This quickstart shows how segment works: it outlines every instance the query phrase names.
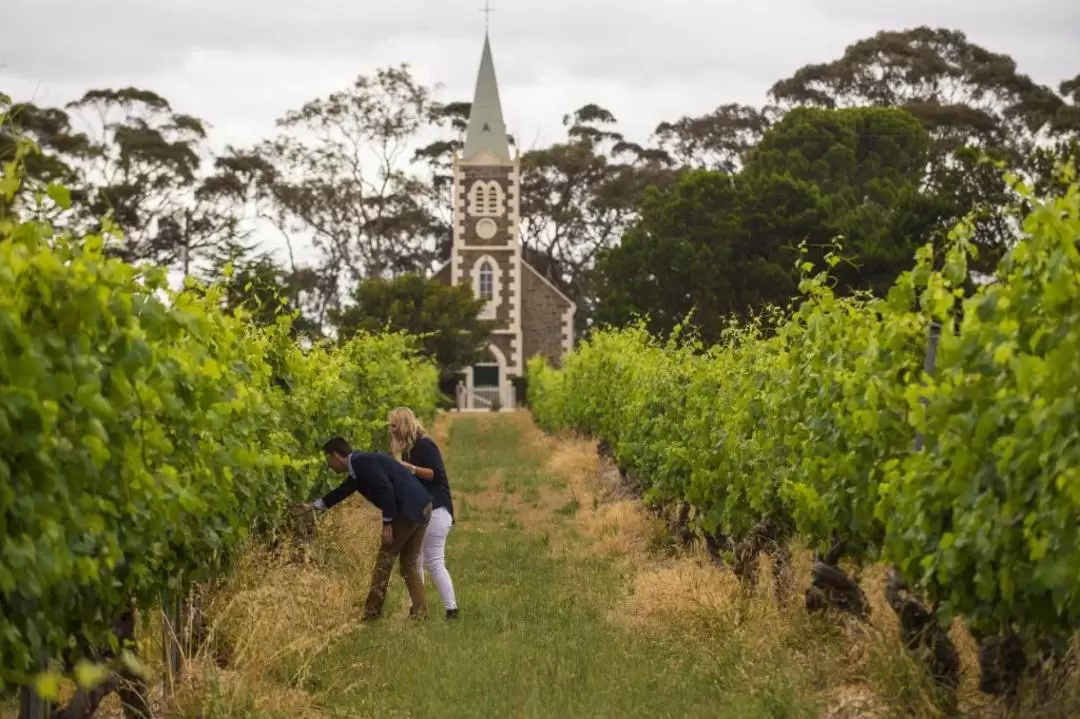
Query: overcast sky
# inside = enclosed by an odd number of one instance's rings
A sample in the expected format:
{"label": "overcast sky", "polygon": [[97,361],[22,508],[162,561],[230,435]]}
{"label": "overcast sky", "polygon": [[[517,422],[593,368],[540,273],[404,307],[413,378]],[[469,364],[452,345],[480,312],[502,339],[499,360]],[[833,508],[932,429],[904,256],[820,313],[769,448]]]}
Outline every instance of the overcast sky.
{"label": "overcast sky", "polygon": [[[959,29],[990,50],[1010,53],[1035,80],[1053,85],[1080,72],[1080,4],[1072,0],[781,0],[707,2],[703,0],[494,0],[490,23],[492,44],[508,128],[525,148],[560,138],[562,114],[593,101],[613,111],[627,136],[643,141],[659,122],[706,111],[724,102],[762,103],[769,85],[806,63],[833,60],[850,43],[884,28],[901,29],[922,24]],[[327,0],[3,0],[0,91],[45,105],[61,104],[94,87],[136,86],[161,93],[179,110],[209,121],[215,144],[248,145],[271,133],[274,118],[306,101],[346,87],[356,75],[401,62],[410,62],[420,80],[444,85],[441,100],[470,99],[484,32],[483,0],[398,0],[381,3]]]}

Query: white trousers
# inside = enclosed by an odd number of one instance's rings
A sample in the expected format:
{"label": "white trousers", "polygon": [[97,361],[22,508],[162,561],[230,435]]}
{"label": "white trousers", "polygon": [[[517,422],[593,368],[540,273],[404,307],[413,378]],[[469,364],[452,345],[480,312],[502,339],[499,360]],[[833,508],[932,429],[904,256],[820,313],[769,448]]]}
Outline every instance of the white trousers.
{"label": "white trousers", "polygon": [[[456,609],[457,605],[452,581],[445,564],[445,549],[446,539],[452,527],[453,521],[448,509],[439,507],[432,512],[423,540],[419,561],[423,567],[430,574],[446,610]],[[420,578],[423,582],[423,571]]]}

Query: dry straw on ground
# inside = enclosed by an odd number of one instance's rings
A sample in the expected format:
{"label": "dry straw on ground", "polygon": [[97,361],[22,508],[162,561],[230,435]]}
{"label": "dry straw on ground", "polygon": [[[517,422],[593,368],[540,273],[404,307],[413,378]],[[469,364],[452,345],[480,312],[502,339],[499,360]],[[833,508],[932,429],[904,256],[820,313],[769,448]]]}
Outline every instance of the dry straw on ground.
{"label": "dry straw on ground", "polygon": [[[287,552],[277,555],[254,549],[246,553],[224,584],[216,588],[206,609],[209,637],[195,656],[187,657],[181,682],[169,699],[157,702],[164,715],[244,717],[254,711],[260,715],[303,718],[324,716],[307,690],[310,668],[336,637],[358,626],[358,607],[367,589],[368,573],[358,569],[372,564],[377,540],[370,508],[351,502],[336,512],[320,518],[313,563],[291,564]],[[340,682],[360,667],[342,665]],[[147,645],[145,656],[153,656],[161,650]],[[226,657],[226,668],[218,667],[218,656]],[[153,692],[161,698],[165,693],[159,686]]]}
{"label": "dry straw on ground", "polygon": [[[867,624],[838,617],[811,617],[802,607],[802,591],[808,585],[811,554],[806,548],[793,548],[792,586],[784,606],[775,601],[767,557],[761,563],[759,584],[748,592],[726,568],[718,567],[700,546],[670,552],[667,523],[651,516],[626,487],[616,467],[598,455],[595,442],[567,436],[549,438],[535,430],[525,436],[546,449],[548,470],[566,479],[569,492],[580,505],[575,527],[588,541],[555,545],[555,551],[587,551],[623,563],[630,576],[630,590],[610,612],[611,620],[640,629],[667,629],[681,625],[700,631],[717,631],[717,641],[736,641],[749,654],[746,663],[750,667],[782,652],[788,659],[795,655],[822,678],[820,697],[831,719],[865,719],[871,717],[937,717],[946,715],[935,704],[932,683],[901,643],[896,616],[884,599],[886,566],[868,566],[858,578],[873,608]],[[949,630],[963,666],[958,696],[960,710],[965,716],[1004,717],[1004,708],[978,690],[977,644],[958,619]],[[1073,716],[1060,708],[1052,713],[1048,708],[1037,716]],[[1067,702],[1075,686],[1063,694],[1062,705]]]}
{"label": "dry straw on ground", "polygon": [[[831,719],[863,719],[894,716],[937,717],[928,680],[900,644],[895,617],[883,598],[884,567],[870,566],[859,579],[873,607],[869,624],[806,614],[801,594],[809,579],[810,552],[797,547],[793,553],[793,585],[784,604],[775,600],[767,558],[762,563],[758,585],[747,590],[728,569],[718,566],[700,547],[676,548],[670,540],[666,521],[653,517],[625,487],[616,468],[598,456],[595,443],[571,437],[549,437],[537,430],[526,412],[503,414],[498,421],[517,422],[525,455],[534,459],[550,481],[524,488],[504,467],[493,467],[475,492],[463,493],[459,501],[480,510],[473,531],[485,532],[484,522],[515,522],[524,531],[549,536],[548,551],[561,558],[616,563],[625,581],[616,601],[605,607],[609,622],[639,632],[676,632],[704,651],[716,651],[709,661],[729,661],[730,671],[748,686],[798,681]],[[160,683],[152,687],[152,699],[165,715],[200,717],[278,716],[302,718],[323,716],[308,681],[311,668],[334,638],[355,627],[377,541],[372,510],[362,502],[352,502],[321,518],[312,563],[297,565],[263,551],[249,551],[209,604],[210,634],[208,646],[189,660],[182,682],[168,701]],[[976,688],[975,644],[958,624],[952,631],[966,669],[959,698],[966,716],[1002,716]],[[362,657],[321,676],[319,693],[344,693],[364,667]],[[160,677],[160,646],[152,635],[143,651]],[[449,418],[432,428],[435,440],[446,447]],[[114,702],[103,716],[120,716]],[[215,654],[228,657],[224,669],[215,660]]]}
{"label": "dry straw on ground", "polygon": [[[570,437],[548,438],[533,436],[531,441],[547,443],[549,470],[567,479],[569,490],[582,507],[577,516],[577,528],[588,541],[573,543],[574,547],[623,563],[630,576],[630,588],[609,613],[611,621],[639,629],[669,630],[680,625],[694,632],[716,632],[718,641],[738,643],[749,667],[760,667],[779,654],[805,662],[807,672],[831,675],[832,680],[822,687],[820,698],[833,718],[892,716],[882,695],[905,695],[907,716],[938,716],[923,682],[899,642],[894,616],[881,596],[881,572],[875,568],[863,583],[874,599],[874,618],[868,627],[831,618],[809,617],[801,606],[801,588],[809,578],[810,552],[797,549],[793,559],[794,587],[783,607],[775,601],[768,560],[763,559],[757,587],[747,590],[727,568],[718,567],[700,545],[672,552],[664,540],[668,530],[665,522],[650,515],[624,485],[615,466],[597,455],[595,442]],[[892,679],[898,685],[883,688],[879,682]],[[555,551],[568,551],[565,543]],[[844,676],[844,685],[834,681]]]}

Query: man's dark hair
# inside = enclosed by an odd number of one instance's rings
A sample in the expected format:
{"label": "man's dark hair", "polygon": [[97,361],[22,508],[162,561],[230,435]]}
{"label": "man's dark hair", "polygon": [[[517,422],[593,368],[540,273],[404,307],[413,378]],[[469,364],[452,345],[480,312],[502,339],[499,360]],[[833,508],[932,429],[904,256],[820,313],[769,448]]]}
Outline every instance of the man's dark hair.
{"label": "man's dark hair", "polygon": [[324,453],[330,454],[334,454],[342,456],[347,456],[352,453],[352,449],[349,443],[342,437],[338,436],[334,436],[327,441],[323,446]]}

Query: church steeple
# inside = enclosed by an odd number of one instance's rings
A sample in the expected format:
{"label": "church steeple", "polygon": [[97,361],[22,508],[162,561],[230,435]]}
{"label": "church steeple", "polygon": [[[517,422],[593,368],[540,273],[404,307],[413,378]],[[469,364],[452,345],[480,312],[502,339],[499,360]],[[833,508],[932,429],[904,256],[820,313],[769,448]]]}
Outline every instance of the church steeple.
{"label": "church steeple", "polygon": [[486,32],[475,91],[468,124],[462,160],[467,162],[481,153],[486,151],[502,162],[510,163],[511,159],[506,130],[503,118],[489,39]]}

